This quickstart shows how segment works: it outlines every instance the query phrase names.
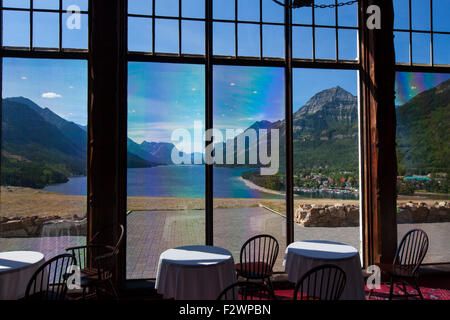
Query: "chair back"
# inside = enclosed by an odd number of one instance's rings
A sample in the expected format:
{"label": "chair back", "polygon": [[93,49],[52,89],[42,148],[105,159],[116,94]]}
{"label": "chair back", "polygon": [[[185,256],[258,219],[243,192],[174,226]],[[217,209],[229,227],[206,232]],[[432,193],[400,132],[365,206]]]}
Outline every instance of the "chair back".
{"label": "chair back", "polygon": [[273,271],[273,267],[276,261],[279,251],[279,245],[277,240],[272,235],[258,235],[251,238],[245,242],[241,249],[240,256],[240,274],[249,279],[265,278],[271,275]]}
{"label": "chair back", "polygon": [[76,271],[69,272],[69,267],[76,265],[76,258],[71,254],[63,254],[57,256],[46,262],[38,268],[31,278],[26,288],[25,297],[26,300],[64,300],[67,292],[67,281],[70,275]]}
{"label": "chair back", "polygon": [[218,300],[240,300],[244,301],[251,300],[276,300],[275,296],[272,290],[266,286],[262,284],[253,282],[246,281],[244,282],[237,282],[231,285],[224,289],[217,299]]}
{"label": "chair back", "polygon": [[314,268],[307,272],[297,283],[294,292],[293,300],[323,300],[330,301],[339,300],[342,294],[346,284],[346,274],[341,268],[335,265],[325,264]]}
{"label": "chair back", "polygon": [[[102,230],[93,235],[92,239],[90,240],[89,244],[100,245],[104,246],[109,247],[114,251],[119,250],[122,241],[124,236],[124,226],[121,224],[115,224],[108,226]],[[116,238],[117,239],[115,242],[112,240]]]}
{"label": "chair back", "polygon": [[428,236],[423,230],[419,229],[413,229],[406,233],[402,239],[398,248],[396,254],[394,261],[394,265],[401,266],[408,269],[411,269],[412,273],[416,273],[418,269],[423,261],[428,250],[429,242]]}
{"label": "chair back", "polygon": [[[90,242],[85,246],[76,247],[67,249],[67,251],[73,254],[78,262],[79,267],[83,270],[87,269],[89,265],[93,268],[97,268],[96,261],[96,257],[104,256],[112,253],[115,257],[119,253],[119,249],[124,236],[124,226],[120,224],[121,225],[115,225],[109,226],[101,231],[94,234]],[[113,242],[111,240],[115,235],[117,233],[117,241]],[[98,261],[97,264],[100,263],[105,264],[102,262]],[[100,259],[104,261],[106,259]]]}

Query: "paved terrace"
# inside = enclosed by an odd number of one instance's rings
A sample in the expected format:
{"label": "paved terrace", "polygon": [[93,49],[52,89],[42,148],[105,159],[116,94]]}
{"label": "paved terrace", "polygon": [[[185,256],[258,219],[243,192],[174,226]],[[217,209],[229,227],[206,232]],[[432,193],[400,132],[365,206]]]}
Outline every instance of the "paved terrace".
{"label": "paved terrace", "polygon": [[[131,212],[128,216],[127,263],[127,279],[142,279],[155,277],[160,253],[167,249],[183,245],[204,244],[204,211],[198,210],[189,210],[185,211],[141,211]],[[233,253],[235,261],[239,262],[239,254],[242,244],[251,236],[262,233],[267,233],[276,237],[280,243],[280,252],[275,269],[283,272],[282,262],[285,248],[285,218],[264,208],[245,208],[241,209],[215,209],[214,214],[214,245],[228,249]],[[84,237],[66,235],[58,237],[20,238],[0,238],[0,251],[27,250],[33,250],[43,252],[47,259],[64,252],[67,247],[83,244],[86,241]],[[450,251],[447,246],[450,242],[450,223],[419,224],[399,224],[399,241],[405,232],[413,228],[423,228],[430,237],[430,247],[425,262],[450,262]],[[325,240],[343,242],[359,248],[359,228],[354,227],[346,228],[305,228],[295,224],[295,240]]]}
{"label": "paved terrace", "polygon": [[[160,253],[167,249],[183,245],[204,244],[204,211],[198,210],[188,210],[186,211],[141,211],[131,212],[128,216],[127,265],[127,273],[128,279],[155,278]],[[280,253],[275,267],[276,271],[284,271],[282,263],[286,246],[285,239],[285,218],[264,208],[243,208],[239,209],[214,209],[214,245],[229,249],[234,256],[235,262],[239,261],[240,248],[247,239],[255,235],[263,233],[270,234],[277,238],[280,244]],[[450,242],[450,223],[433,223],[431,224],[402,224],[398,226],[399,240],[409,230],[413,228],[422,228],[429,234],[431,242],[426,261],[440,261],[444,262],[450,261],[450,252],[447,247]],[[360,248],[360,236],[358,227],[338,228],[306,228],[295,224],[295,240],[325,240],[341,242]]]}

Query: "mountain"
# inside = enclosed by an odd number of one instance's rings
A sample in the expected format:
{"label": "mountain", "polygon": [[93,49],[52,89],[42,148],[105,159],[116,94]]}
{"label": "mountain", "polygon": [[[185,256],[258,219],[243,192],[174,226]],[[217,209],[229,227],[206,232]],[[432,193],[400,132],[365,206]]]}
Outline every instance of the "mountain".
{"label": "mountain", "polygon": [[[358,158],[358,99],[350,93],[338,86],[338,87],[325,90],[320,92],[315,95],[302,107],[293,115],[294,168],[299,169],[307,169],[321,167],[336,168],[356,170],[359,162]],[[284,120],[278,127],[284,132]]]}
{"label": "mountain", "polygon": [[[87,132],[82,127],[59,116],[47,108],[42,108],[29,99],[22,97],[2,99],[2,152],[1,156],[2,166],[2,185],[8,185],[41,188],[49,184],[66,182],[69,176],[86,175],[87,153]],[[156,164],[128,152],[128,167],[148,167]]]}
{"label": "mountain", "polygon": [[450,143],[450,80],[447,80],[436,87],[421,93],[402,106],[397,107],[397,140],[399,164],[399,171],[401,175],[412,174],[427,174],[431,172],[450,172]]}
{"label": "mountain", "polygon": [[[293,114],[294,169],[308,169],[320,167],[358,169],[358,105],[357,98],[342,88],[337,87],[322,91],[313,96],[306,104]],[[260,129],[279,129],[279,138],[280,166],[284,168],[285,132],[285,121],[281,120],[273,123],[266,121],[258,121],[251,125],[243,134],[250,129],[256,129],[258,140]],[[267,139],[269,151],[271,134],[269,130]],[[247,160],[250,147],[246,142],[246,158]],[[235,160],[238,154],[235,149]],[[238,139],[239,135],[235,140],[235,146]]]}

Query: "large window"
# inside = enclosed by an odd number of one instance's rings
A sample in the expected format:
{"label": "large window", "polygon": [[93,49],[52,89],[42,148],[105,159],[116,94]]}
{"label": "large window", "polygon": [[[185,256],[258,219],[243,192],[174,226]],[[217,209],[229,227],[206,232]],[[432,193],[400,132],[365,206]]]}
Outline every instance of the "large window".
{"label": "large window", "polygon": [[450,44],[450,24],[447,15],[450,9],[450,2],[446,0],[394,0],[395,19],[394,32],[395,37],[396,55],[397,63],[413,65],[449,65],[450,61],[448,53]]}
{"label": "large window", "polygon": [[87,182],[88,68],[86,54],[88,47],[88,0],[3,0],[1,10],[2,20],[2,65],[1,178],[0,225],[0,251],[23,250],[34,250],[42,252],[47,259],[64,252],[66,248],[86,243],[87,225]]}
{"label": "large window", "polygon": [[397,99],[396,103],[397,123],[397,146],[399,175],[397,179],[398,202],[397,218],[399,240],[409,229],[420,228],[426,231],[430,239],[430,246],[425,262],[433,263],[450,261],[450,254],[447,248],[450,238],[450,221],[448,200],[450,200],[450,170],[449,166],[450,146],[450,86],[450,74],[397,72]]}
{"label": "large window", "polygon": [[1,200],[0,223],[0,251],[21,250],[36,250],[45,254],[46,258],[50,258],[59,253],[63,253],[67,247],[83,244],[85,240],[87,222],[86,218],[87,132],[87,62],[80,60],[63,60],[3,58],[3,73],[1,151]]}
{"label": "large window", "polygon": [[[268,232],[277,238],[282,248],[276,270],[282,270],[283,249],[289,241],[305,239],[319,239],[345,242],[359,248],[359,200],[358,53],[358,4],[330,7],[336,0],[315,0],[315,6],[296,9],[292,12],[292,61],[287,61],[285,9],[270,0],[128,0],[127,25],[128,42],[127,223],[127,279],[155,278],[159,254],[165,249],[186,244],[214,244],[231,250],[237,260],[240,247],[251,235]],[[71,244],[84,242],[86,219],[87,98],[88,0],[2,0],[2,109],[0,249],[34,248],[49,254],[58,252]],[[448,236],[446,221],[425,221],[422,216],[406,216],[407,207],[431,215],[432,202],[438,213],[448,196],[448,177],[445,121],[448,102],[445,92],[448,79],[450,26],[447,17],[448,0],[395,0],[395,45],[397,61],[397,100],[399,172],[398,183],[399,201],[398,205],[399,237],[410,227],[424,227],[433,238],[428,261],[448,261],[448,257],[439,253]],[[205,127],[212,122],[215,130],[213,149],[205,149]],[[293,139],[293,159],[286,159],[286,139]],[[215,161],[212,172],[207,164],[208,151],[217,160],[222,153],[222,164]],[[277,152],[279,170],[271,170]],[[285,79],[292,70],[293,84]],[[285,190],[292,177],[293,190]],[[236,142],[230,153],[227,147],[230,142]],[[212,190],[204,190],[210,182],[214,182]],[[285,137],[292,129],[293,137]],[[292,176],[284,176],[292,168]]]}
{"label": "large window", "polygon": [[2,28],[3,36],[3,46],[10,48],[20,48],[37,51],[62,51],[87,50],[88,46],[88,0],[66,0],[62,1],[54,0],[36,0],[32,1],[28,0],[2,0],[3,8],[2,12],[3,24]]}
{"label": "large window", "polygon": [[155,278],[160,254],[167,249],[179,246],[205,243],[205,194],[205,169],[203,163],[203,138],[205,94],[204,75],[204,66],[198,65],[129,62],[128,67],[128,146],[127,193],[128,197],[127,232],[127,279]]}
{"label": "large window", "polygon": [[[286,246],[285,187],[284,179],[285,163],[284,149],[285,123],[285,98],[284,73],[282,68],[273,68],[230,66],[214,66],[214,127],[216,131],[214,179],[214,244],[228,249],[233,253],[235,261],[239,261],[240,250],[243,243],[251,237],[260,234],[270,234],[279,240],[280,252],[284,252]],[[282,271],[283,255],[280,253],[275,270]]]}
{"label": "large window", "polygon": [[294,146],[294,163],[295,225],[294,230],[295,240],[305,240],[312,239],[344,242],[360,249],[359,215],[359,149],[358,136],[359,128],[357,80],[357,71],[337,70],[295,69],[294,76],[293,142]]}
{"label": "large window", "polygon": [[397,203],[397,228],[399,242],[407,231],[413,228],[420,228],[426,231],[430,239],[430,247],[424,262],[431,263],[450,262],[447,246],[450,240],[449,213],[448,199],[450,199],[448,187],[449,171],[448,165],[449,149],[449,87],[450,75],[449,71],[450,23],[446,14],[450,8],[450,2],[445,0],[395,0],[395,43],[397,62],[396,88],[397,142],[398,172],[397,183],[398,198]]}

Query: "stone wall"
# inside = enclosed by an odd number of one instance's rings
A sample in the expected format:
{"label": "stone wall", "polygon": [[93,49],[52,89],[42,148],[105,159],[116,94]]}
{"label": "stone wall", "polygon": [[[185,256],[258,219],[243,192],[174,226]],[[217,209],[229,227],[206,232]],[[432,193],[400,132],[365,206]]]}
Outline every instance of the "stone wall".
{"label": "stone wall", "polygon": [[[347,205],[339,204],[331,205],[301,204],[295,211],[294,218],[295,222],[305,227],[354,227],[359,226],[359,206],[353,205]],[[401,224],[408,223],[425,223],[450,222],[450,204],[447,202],[441,202],[433,204],[407,202],[409,203],[399,203],[398,209],[397,222]]]}
{"label": "stone wall", "polygon": [[33,217],[20,218],[22,217],[12,218],[0,217],[0,237],[8,238],[25,237],[40,237],[47,236],[45,237],[66,236],[85,236],[86,234],[87,219],[76,218],[70,219],[64,219],[58,216],[38,217],[37,216]]}

